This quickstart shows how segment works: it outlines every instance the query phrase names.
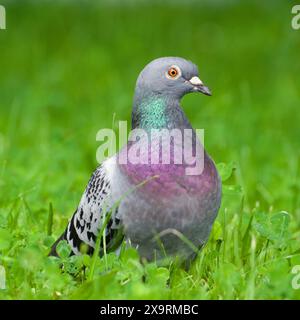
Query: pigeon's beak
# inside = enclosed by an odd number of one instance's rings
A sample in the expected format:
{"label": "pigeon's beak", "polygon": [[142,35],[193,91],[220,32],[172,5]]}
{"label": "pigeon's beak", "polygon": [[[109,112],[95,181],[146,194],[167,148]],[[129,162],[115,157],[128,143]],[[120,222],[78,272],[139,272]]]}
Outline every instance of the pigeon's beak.
{"label": "pigeon's beak", "polygon": [[210,89],[206,86],[203,83],[200,79],[199,77],[195,76],[188,81],[193,85],[193,90],[197,92],[200,92],[206,95],[210,96],[212,95]]}

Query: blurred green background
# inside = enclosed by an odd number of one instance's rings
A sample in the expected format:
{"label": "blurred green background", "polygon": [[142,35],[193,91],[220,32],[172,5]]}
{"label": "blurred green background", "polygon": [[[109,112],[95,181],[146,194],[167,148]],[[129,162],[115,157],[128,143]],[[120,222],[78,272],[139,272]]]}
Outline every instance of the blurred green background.
{"label": "blurred green background", "polygon": [[[95,156],[98,145],[95,138],[97,130],[111,126],[114,112],[117,120],[130,120],[131,106],[136,78],[146,63],[160,56],[180,56],[191,60],[199,66],[201,79],[213,90],[213,97],[189,95],[182,102],[185,112],[195,128],[205,128],[205,146],[216,163],[225,163],[222,168],[233,172],[225,184],[223,205],[218,220],[223,231],[222,242],[225,237],[224,212],[233,220],[242,203],[245,214],[251,216],[253,209],[263,212],[288,212],[290,219],[285,249],[274,252],[266,259],[297,253],[299,240],[300,212],[300,135],[299,131],[300,69],[300,32],[291,28],[293,1],[163,1],[3,1],[7,15],[7,30],[0,30],[0,225],[2,234],[2,253],[0,260],[7,270],[9,289],[1,293],[6,298],[53,298],[53,292],[40,294],[35,281],[30,282],[22,264],[14,269],[11,265],[21,251],[41,241],[46,251],[46,241],[49,202],[54,206],[53,232],[55,237],[61,233],[76,207],[91,173],[97,165]],[[210,274],[213,284],[203,293],[203,286],[186,296],[192,298],[294,298],[300,294],[290,287],[290,270],[293,264],[290,260],[283,269],[275,270],[274,290],[255,291],[263,276],[256,278],[247,288],[247,277],[243,281],[245,287],[233,277],[227,288],[237,287],[232,294],[221,290],[223,274],[216,270]],[[115,290],[115,297],[132,298],[147,297],[184,298],[184,294],[169,291],[163,296],[149,285],[140,283],[142,294],[124,291],[121,295]],[[242,267],[225,254],[225,262],[238,274]],[[210,277],[208,273],[198,277],[200,282]],[[273,239],[258,232],[269,244]],[[99,298],[114,298],[108,294],[99,294]],[[61,289],[64,299],[70,294]],[[266,277],[270,276],[269,270],[263,270]],[[7,229],[14,238],[8,238]],[[36,288],[36,294],[32,294],[32,287]],[[260,256],[261,248],[256,253]]]}

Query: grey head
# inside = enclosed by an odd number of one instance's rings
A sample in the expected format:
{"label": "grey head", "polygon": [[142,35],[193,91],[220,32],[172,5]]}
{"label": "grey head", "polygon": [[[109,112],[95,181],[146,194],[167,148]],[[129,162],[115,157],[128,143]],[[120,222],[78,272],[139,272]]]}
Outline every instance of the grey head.
{"label": "grey head", "polygon": [[141,72],[137,80],[132,112],[132,128],[154,129],[155,128],[181,128],[190,127],[190,124],[183,111],[180,105],[180,99],[186,94],[194,92],[199,92],[207,95],[211,95],[210,91],[203,83],[200,79],[197,66],[193,63],[185,59],[177,57],[166,57],[156,59],[149,63]]}
{"label": "grey head", "polygon": [[181,99],[186,93],[199,92],[207,95],[211,95],[210,91],[199,78],[199,74],[197,66],[192,62],[182,58],[176,57],[162,57],[154,60],[147,65],[145,67],[141,72],[137,80],[135,94],[135,98],[139,100],[140,96],[151,95],[160,95],[169,96],[170,98]]}

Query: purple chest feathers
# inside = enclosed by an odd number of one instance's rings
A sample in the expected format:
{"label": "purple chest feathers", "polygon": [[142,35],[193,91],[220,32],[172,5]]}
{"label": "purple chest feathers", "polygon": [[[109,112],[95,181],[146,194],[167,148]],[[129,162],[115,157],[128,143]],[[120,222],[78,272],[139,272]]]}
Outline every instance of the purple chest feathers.
{"label": "purple chest feathers", "polygon": [[[130,184],[134,186],[146,182],[138,188],[137,192],[143,197],[151,198],[152,200],[161,201],[175,199],[184,195],[189,197],[206,198],[220,192],[220,185],[219,176],[213,162],[207,154],[198,140],[196,143],[177,146],[173,141],[167,150],[161,145],[157,148],[149,144],[148,148],[141,148],[132,150],[133,143],[127,145],[127,148],[121,150],[120,157],[127,155],[127,164],[119,164],[120,170],[127,179]],[[131,155],[137,155],[136,159]]]}

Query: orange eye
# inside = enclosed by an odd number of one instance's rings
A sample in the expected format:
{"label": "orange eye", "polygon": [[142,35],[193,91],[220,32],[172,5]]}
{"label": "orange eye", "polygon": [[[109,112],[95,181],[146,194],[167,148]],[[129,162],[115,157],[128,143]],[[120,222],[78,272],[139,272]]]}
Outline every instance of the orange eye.
{"label": "orange eye", "polygon": [[165,76],[169,79],[175,80],[179,78],[181,76],[181,72],[180,68],[176,65],[173,65],[169,67],[168,71],[166,71]]}
{"label": "orange eye", "polygon": [[178,75],[178,71],[175,67],[171,67],[168,71],[168,75],[172,78],[174,78]]}

